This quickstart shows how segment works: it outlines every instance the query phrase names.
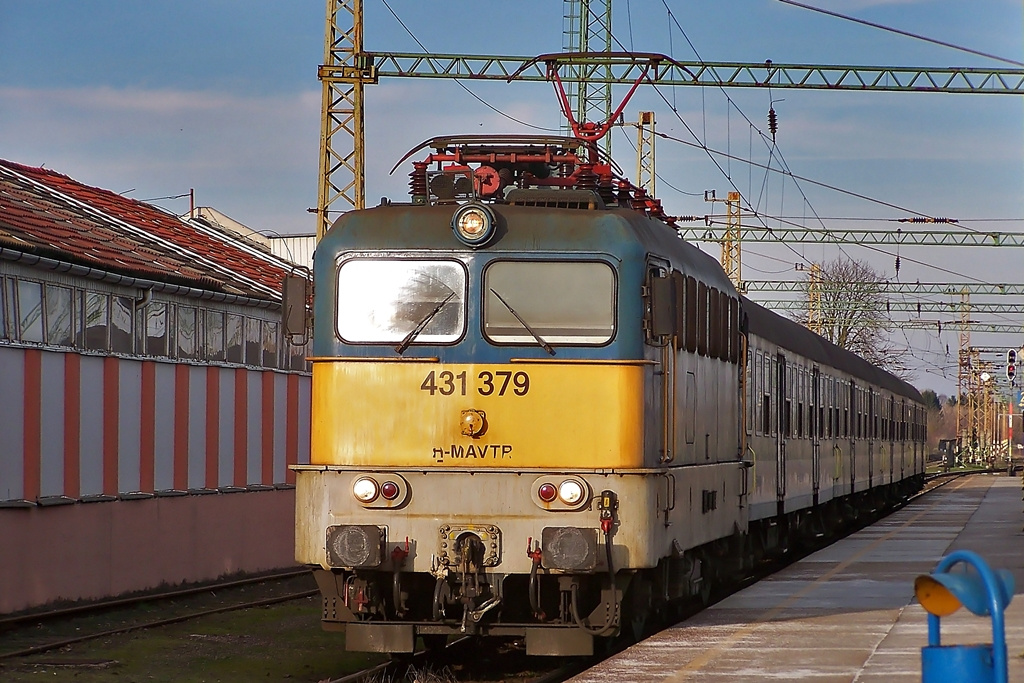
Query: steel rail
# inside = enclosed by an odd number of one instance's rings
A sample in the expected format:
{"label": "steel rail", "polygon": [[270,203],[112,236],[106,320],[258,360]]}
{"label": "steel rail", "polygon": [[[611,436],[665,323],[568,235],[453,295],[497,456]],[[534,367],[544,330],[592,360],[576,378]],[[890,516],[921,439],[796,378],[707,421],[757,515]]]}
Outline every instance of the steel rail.
{"label": "steel rail", "polygon": [[292,593],[281,596],[204,610],[183,615],[110,629],[25,648],[15,651],[0,653],[0,660],[31,655],[94,639],[142,630],[155,627],[169,625],[207,616],[254,607],[261,607],[304,598],[319,595],[319,589]]}

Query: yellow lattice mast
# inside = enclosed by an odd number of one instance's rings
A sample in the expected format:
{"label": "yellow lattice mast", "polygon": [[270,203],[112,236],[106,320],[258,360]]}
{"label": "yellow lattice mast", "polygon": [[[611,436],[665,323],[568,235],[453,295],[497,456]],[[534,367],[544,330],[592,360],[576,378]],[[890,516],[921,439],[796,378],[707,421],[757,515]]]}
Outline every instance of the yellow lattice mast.
{"label": "yellow lattice mast", "polygon": [[655,166],[655,113],[648,111],[639,111],[637,150],[637,185],[645,190],[649,197],[656,197],[655,184],[656,175]]}
{"label": "yellow lattice mast", "polygon": [[376,71],[371,57],[363,53],[363,0],[327,0],[327,13],[324,62],[317,73],[322,85],[322,98],[317,217],[317,240],[322,237],[331,224],[330,207],[340,202],[347,208],[365,208],[363,87],[366,83],[376,83]]}
{"label": "yellow lattice mast", "polygon": [[960,324],[958,361],[957,428],[957,442],[962,452],[971,446],[970,429],[970,398],[972,391],[971,375],[972,375],[970,348],[970,294],[965,288],[961,291],[960,314]]}
{"label": "yellow lattice mast", "polygon": [[821,334],[823,330],[824,324],[821,301],[822,287],[821,265],[817,263],[812,263],[810,267],[808,289],[808,316],[807,327],[817,334]]}

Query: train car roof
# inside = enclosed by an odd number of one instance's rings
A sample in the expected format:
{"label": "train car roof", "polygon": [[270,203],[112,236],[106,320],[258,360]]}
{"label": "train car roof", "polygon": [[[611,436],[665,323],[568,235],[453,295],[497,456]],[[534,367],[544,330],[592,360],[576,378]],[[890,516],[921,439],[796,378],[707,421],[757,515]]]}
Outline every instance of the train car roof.
{"label": "train car roof", "polygon": [[836,345],[800,324],[759,305],[742,296],[744,310],[747,315],[749,332],[816,362],[824,364],[902,396],[921,402],[922,398],[918,390],[907,382],[873,365],[861,357]]}

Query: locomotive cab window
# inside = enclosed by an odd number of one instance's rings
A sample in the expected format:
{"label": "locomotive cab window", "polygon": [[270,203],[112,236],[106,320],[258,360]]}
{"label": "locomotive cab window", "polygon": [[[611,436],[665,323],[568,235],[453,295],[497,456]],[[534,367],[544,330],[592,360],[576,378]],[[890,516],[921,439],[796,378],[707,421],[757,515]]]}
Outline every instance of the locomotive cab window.
{"label": "locomotive cab window", "polygon": [[454,343],[463,336],[465,328],[465,295],[467,284],[466,270],[461,262],[449,260],[354,258],[345,261],[339,266],[337,284],[338,309],[336,327],[339,336],[347,342],[391,344],[431,343],[435,344]]}
{"label": "locomotive cab window", "polygon": [[486,339],[497,344],[536,345],[602,345],[611,341],[615,331],[615,308],[616,282],[614,270],[607,263],[592,261],[493,261],[483,273],[483,331]]}

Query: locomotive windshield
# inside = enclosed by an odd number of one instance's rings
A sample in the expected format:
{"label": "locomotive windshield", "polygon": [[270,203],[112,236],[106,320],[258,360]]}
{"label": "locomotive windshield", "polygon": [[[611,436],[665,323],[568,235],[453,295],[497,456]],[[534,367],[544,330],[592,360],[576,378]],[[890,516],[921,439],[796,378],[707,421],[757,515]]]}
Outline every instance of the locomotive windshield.
{"label": "locomotive windshield", "polygon": [[607,263],[591,261],[503,261],[492,262],[484,272],[484,292],[483,325],[486,339],[499,344],[538,344],[546,347],[550,344],[599,345],[609,342],[614,334],[615,306],[615,274]]}
{"label": "locomotive windshield", "polygon": [[353,343],[394,343],[406,348],[411,342],[452,343],[461,338],[465,328],[465,297],[467,278],[464,264],[450,260],[427,260],[355,258],[343,262],[338,271],[338,305],[337,330],[343,340]]}

